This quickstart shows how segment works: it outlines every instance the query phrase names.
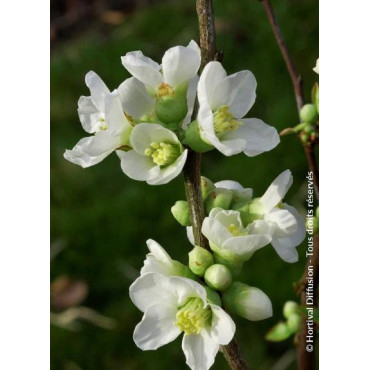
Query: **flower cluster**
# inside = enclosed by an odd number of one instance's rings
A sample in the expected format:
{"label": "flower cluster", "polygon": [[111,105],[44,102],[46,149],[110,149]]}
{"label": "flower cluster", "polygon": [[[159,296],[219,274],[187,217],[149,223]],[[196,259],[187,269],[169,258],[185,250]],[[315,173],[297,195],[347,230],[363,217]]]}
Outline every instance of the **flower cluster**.
{"label": "flower cluster", "polygon": [[[141,350],[154,350],[174,340],[183,333],[182,347],[189,367],[193,370],[207,370],[212,366],[220,346],[229,344],[235,333],[235,324],[228,312],[253,321],[266,319],[272,315],[272,305],[268,296],[261,290],[236,280],[244,264],[258,250],[270,244],[284,261],[292,263],[298,260],[296,248],[305,238],[305,222],[295,209],[282,201],[293,181],[290,171],[286,170],[276,178],[261,197],[253,197],[253,190],[233,181],[227,180],[214,183],[205,177],[201,179],[202,195],[206,216],[200,229],[209,242],[209,250],[195,245],[189,209],[187,201],[177,201],[171,210],[176,220],[187,229],[188,238],[193,245],[187,265],[172,259],[160,245],[151,239],[147,241],[149,251],[139,276],[131,286],[129,291],[132,301],[144,314],[141,322],[136,327],[132,338]],[[90,97],[82,96],[78,103],[78,114],[84,130],[91,135],[80,140],[72,150],[66,150],[64,155],[66,159],[85,168],[99,163],[115,150],[120,160],[122,171],[130,178],[153,185],[166,184],[180,174],[186,162],[189,150],[202,153],[215,149],[227,156],[243,153],[251,157],[273,149],[280,141],[277,130],[256,118],[244,118],[256,100],[256,81],[251,71],[242,71],[228,76],[221,64],[215,61],[208,63],[198,77],[201,59],[199,46],[192,40],[187,47],[177,46],[166,51],[160,65],[144,55],[141,51],[128,52],[122,59],[122,64],[132,76],[111,92],[97,74],[90,72],[86,75],[86,84],[90,90]],[[197,98],[199,105],[197,115],[192,113]]]}
{"label": "flower cluster", "polygon": [[[195,42],[191,41],[188,46],[175,46],[166,51],[160,65],[147,57],[140,51],[129,52],[122,59],[122,64],[133,77],[126,80],[116,89],[111,92],[96,73],[90,71],[86,76],[86,84],[90,90],[90,97],[82,96],[78,103],[78,113],[83,129],[88,133],[93,135],[81,139],[72,150],[66,150],[64,158],[84,168],[99,163],[111,153],[115,151],[120,159],[122,171],[130,178],[153,185],[165,184],[178,176],[186,162],[188,147],[200,152],[216,149],[228,156],[243,152],[250,157],[273,149],[279,142],[279,136],[276,129],[255,118],[243,118],[251,108],[256,98],[256,81],[251,71],[244,71],[228,76],[219,62],[212,62],[207,65],[199,78],[198,74],[201,59],[200,50]],[[198,95],[199,111],[196,119],[192,121],[192,115],[196,95]]]}

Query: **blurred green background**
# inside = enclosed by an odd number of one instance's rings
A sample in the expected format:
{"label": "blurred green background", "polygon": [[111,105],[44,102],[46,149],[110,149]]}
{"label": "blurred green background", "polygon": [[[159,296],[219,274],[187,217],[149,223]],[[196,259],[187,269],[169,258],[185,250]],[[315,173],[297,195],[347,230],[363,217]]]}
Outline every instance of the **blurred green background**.
{"label": "blurred green background", "polygon": [[[96,19],[81,30],[53,44],[51,59],[51,244],[54,249],[63,248],[51,262],[51,281],[63,275],[72,279],[84,281],[88,286],[88,294],[82,304],[116,321],[115,329],[107,330],[85,322],[75,332],[51,324],[51,368],[56,370],[101,369],[113,370],[186,369],[180,339],[156,351],[143,352],[136,348],[132,340],[132,333],[142,314],[131,302],[128,296],[128,287],[138,274],[147,250],[145,241],[149,238],[155,239],[168,250],[172,257],[186,263],[187,253],[191,247],[186,238],[185,231],[171,216],[170,208],[175,201],[184,198],[184,190],[181,176],[167,185],[156,187],[131,180],[122,173],[117,156],[113,154],[101,163],[89,169],[83,169],[63,159],[64,149],[72,147],[85,133],[80,125],[76,110],[79,96],[89,94],[84,82],[84,75],[90,70],[97,72],[112,91],[129,75],[121,65],[120,57],[129,51],[138,49],[159,62],[166,48],[180,44],[185,45],[192,39],[197,40],[198,30],[194,0],[158,2],[134,9],[118,20],[115,26],[107,25]],[[224,50],[223,65],[230,74],[242,69],[249,69],[255,74],[258,83],[256,103],[247,116],[260,118],[280,130],[298,123],[294,96],[289,77],[261,4],[257,1],[214,0],[217,35],[217,47]],[[305,244],[299,248],[301,260],[295,264],[288,264],[279,259],[270,245],[259,251],[246,263],[240,280],[261,288],[271,298],[274,309],[274,317],[260,322],[251,322],[237,319],[237,336],[253,369],[295,369],[292,339],[277,344],[265,342],[264,337],[267,330],[283,317],[281,311],[285,300],[294,299],[293,283],[299,279],[303,271]],[[241,155],[227,158],[214,151],[203,156],[203,174],[215,181],[230,179],[241,182],[244,186],[254,188],[256,197],[261,195],[274,178],[289,167],[294,175],[294,183],[285,201],[295,206],[304,214],[307,167],[302,147],[295,136],[282,137],[281,144],[271,152],[252,158]],[[318,0],[280,0],[273,3],[290,51],[304,80],[305,92],[309,97],[310,88],[318,76],[311,71],[318,56]],[[213,369],[227,369],[227,364],[219,353]]]}

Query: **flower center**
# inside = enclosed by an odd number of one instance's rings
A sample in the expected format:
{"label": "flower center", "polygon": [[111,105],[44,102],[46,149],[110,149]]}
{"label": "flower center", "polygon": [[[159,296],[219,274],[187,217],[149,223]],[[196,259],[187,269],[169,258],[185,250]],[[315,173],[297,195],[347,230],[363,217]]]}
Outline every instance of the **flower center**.
{"label": "flower center", "polygon": [[203,307],[204,305],[203,301],[199,298],[191,298],[176,314],[176,320],[175,324],[179,327],[181,331],[185,332],[185,334],[199,334],[202,328],[203,328],[210,323],[212,312],[209,306],[205,308]]}
{"label": "flower center", "polygon": [[236,130],[242,123],[242,122],[236,120],[233,116],[229,111],[227,106],[226,105],[218,108],[213,114],[214,129],[217,136],[219,137],[227,133],[227,132]]}
{"label": "flower center", "polygon": [[248,235],[248,232],[243,230],[234,224],[230,224],[228,227],[228,231],[234,236],[243,236]]}
{"label": "flower center", "polygon": [[99,118],[98,122],[101,123],[98,127],[97,131],[102,131],[107,130],[108,126],[107,127],[106,121],[104,117],[100,117],[102,118]]}
{"label": "flower center", "polygon": [[175,93],[173,88],[168,84],[166,83],[162,83],[157,89],[156,94],[156,98],[160,98],[166,96],[174,96]]}
{"label": "flower center", "polygon": [[174,144],[170,144],[162,142],[158,143],[159,142],[152,142],[149,147],[144,151],[145,155],[151,157],[154,163],[160,166],[166,166],[172,163],[179,157],[180,153],[180,149],[178,145]]}

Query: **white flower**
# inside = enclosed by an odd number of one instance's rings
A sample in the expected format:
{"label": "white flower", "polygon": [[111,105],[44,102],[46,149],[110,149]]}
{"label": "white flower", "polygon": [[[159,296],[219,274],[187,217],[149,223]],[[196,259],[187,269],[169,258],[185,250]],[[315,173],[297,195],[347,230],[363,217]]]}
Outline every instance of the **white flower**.
{"label": "white flower", "polygon": [[266,124],[261,120],[254,118],[247,119],[243,118],[253,105],[256,97],[256,81],[252,73],[246,70],[227,76],[226,72],[220,63],[215,61],[207,64],[202,73],[198,85],[198,98],[200,106],[197,119],[199,124],[201,138],[207,143],[214,146],[225,155],[229,156],[243,152],[249,156],[254,156],[272,149],[281,141],[275,128]]}
{"label": "white flower", "polygon": [[[298,254],[295,248],[301,244],[305,237],[306,230],[304,220],[299,214],[295,208],[285,203],[282,203],[282,200],[292,184],[293,180],[291,172],[286,170],[277,177],[272,183],[261,198],[257,199],[257,205],[258,211],[266,222],[270,225],[272,239],[271,243],[278,254],[284,261],[292,263],[298,261]],[[257,222],[259,221],[254,221],[252,225]]]}
{"label": "white flower", "polygon": [[194,276],[188,267],[177,261],[172,259],[165,250],[164,248],[159,245],[156,241],[150,239],[146,241],[150,253],[146,257],[144,264],[140,272],[141,277],[142,276],[149,273],[158,273],[167,276],[182,276],[190,278]]}
{"label": "white flower", "polygon": [[155,273],[145,275],[137,279],[130,287],[130,296],[133,302],[144,314],[142,321],[136,326],[133,337],[136,345],[143,350],[154,350],[174,340],[183,332],[182,348],[186,358],[187,365],[193,370],[208,370],[213,364],[220,345],[227,345],[232,339],[235,332],[235,324],[228,314],[220,307],[207,302],[207,296],[205,288],[195,281],[180,277],[168,277]]}
{"label": "white flower", "polygon": [[235,181],[229,180],[224,180],[213,184],[218,188],[227,189],[232,191],[233,193],[233,204],[235,204],[239,202],[245,202],[252,199],[253,195],[253,189],[249,188],[243,188],[243,186],[239,183]]}
{"label": "white flower", "polygon": [[122,146],[129,145],[129,138],[132,128],[130,124],[123,113],[120,100],[116,92],[111,93],[98,75],[93,72],[89,72],[85,79],[91,93],[90,97],[83,96],[79,99],[78,106],[78,113],[84,130],[95,135],[81,139],[72,150],[65,150],[64,157],[68,160],[85,168],[99,163],[111,153]]}
{"label": "white flower", "polygon": [[142,51],[135,51],[127,53],[122,59],[123,66],[137,79],[142,82],[150,93],[157,98],[170,97],[175,95],[175,93],[185,94],[186,101],[184,101],[184,107],[185,111],[180,120],[184,118],[183,124],[189,123],[193,108],[196,94],[196,87],[198,79],[197,73],[199,69],[201,59],[199,46],[192,40],[187,47],[181,46],[176,46],[169,49],[164,54],[161,65],[155,62],[151,59],[143,55]]}
{"label": "white flower", "polygon": [[317,73],[318,75],[319,73],[319,57],[316,62],[316,65],[313,69],[313,71]]}
{"label": "white flower", "polygon": [[254,252],[270,243],[271,239],[269,232],[267,223],[263,221],[258,222],[258,227],[254,226],[256,225],[244,227],[238,211],[228,210],[224,210],[220,208],[214,208],[204,220],[202,226],[202,233],[206,236],[209,241],[211,249],[218,255],[227,261],[239,260],[244,261],[248,260],[254,253]]}
{"label": "white flower", "polygon": [[156,124],[141,123],[135,126],[132,131],[130,139],[130,146],[134,149],[126,152],[119,150],[117,153],[121,160],[121,168],[126,175],[133,179],[146,182],[151,185],[155,185],[166,184],[177,176],[181,171],[185,163],[188,151],[184,150],[176,134],[160,125]]}

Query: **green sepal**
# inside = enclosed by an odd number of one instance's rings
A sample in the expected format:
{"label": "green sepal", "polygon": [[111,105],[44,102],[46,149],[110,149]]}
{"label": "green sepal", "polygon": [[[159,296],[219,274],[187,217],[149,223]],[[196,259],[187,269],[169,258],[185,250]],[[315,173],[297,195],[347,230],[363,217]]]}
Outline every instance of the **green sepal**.
{"label": "green sepal", "polygon": [[215,185],[214,184],[211,180],[203,176],[201,178],[201,188],[202,196],[203,200],[205,200],[207,196],[212,190],[216,189]]}
{"label": "green sepal", "polygon": [[218,293],[214,290],[207,286],[204,286],[205,289],[207,293],[207,301],[210,303],[214,304],[221,307],[222,303],[221,299]]}
{"label": "green sepal", "polygon": [[233,196],[233,192],[231,190],[227,189],[220,188],[216,188],[210,192],[207,196],[204,203],[206,213],[209,214],[213,208],[219,207],[220,208],[228,210],[230,206],[232,201]]}
{"label": "green sepal", "polygon": [[206,143],[201,139],[199,126],[197,120],[195,120],[188,125],[185,130],[185,138],[182,143],[188,146],[193,150],[197,152],[202,153],[207,152],[213,149],[214,149],[214,147]]}

